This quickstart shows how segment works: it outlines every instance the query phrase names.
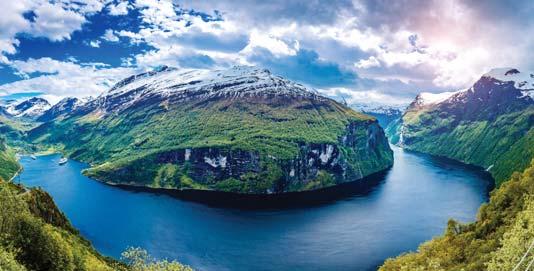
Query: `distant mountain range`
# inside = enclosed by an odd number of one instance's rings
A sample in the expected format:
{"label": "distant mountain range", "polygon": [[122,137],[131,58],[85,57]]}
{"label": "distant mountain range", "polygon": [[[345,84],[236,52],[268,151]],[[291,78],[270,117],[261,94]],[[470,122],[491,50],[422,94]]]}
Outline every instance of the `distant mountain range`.
{"label": "distant mountain range", "polygon": [[387,133],[392,142],[405,148],[448,157],[486,168],[494,176],[498,184],[507,178],[515,171],[521,171],[527,167],[534,156],[534,79],[533,73],[523,73],[516,69],[510,68],[495,69],[484,75],[470,88],[458,91],[437,94],[423,93],[419,94],[406,110],[401,118],[391,123],[387,129]]}
{"label": "distant mountain range", "polygon": [[38,97],[34,97],[19,103],[15,101],[9,101],[9,103],[5,105],[0,105],[0,114],[7,116],[22,118],[35,119],[41,115],[51,107],[50,103],[46,100]]}
{"label": "distant mountain range", "polygon": [[104,182],[181,189],[204,189],[244,193],[277,193],[317,189],[359,179],[390,167],[393,162],[392,152],[382,129],[375,119],[315,93],[301,85],[271,74],[268,70],[251,67],[238,66],[224,70],[186,70],[167,67],[129,77],[119,82],[108,91],[93,99],[83,102],[73,99],[64,99],[36,119],[45,123],[28,132],[29,138],[35,144],[60,148],[71,157],[92,163],[93,167],[84,173]]}
{"label": "distant mountain range", "polygon": [[349,106],[359,112],[370,115],[376,118],[381,126],[385,128],[389,125],[389,123],[397,119],[401,116],[403,111],[407,105],[390,105],[378,104],[360,103],[356,103]]}

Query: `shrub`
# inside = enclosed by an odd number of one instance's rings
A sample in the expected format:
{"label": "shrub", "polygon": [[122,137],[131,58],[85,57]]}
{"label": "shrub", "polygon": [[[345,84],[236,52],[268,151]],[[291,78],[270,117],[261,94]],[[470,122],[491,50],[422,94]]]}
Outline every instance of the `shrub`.
{"label": "shrub", "polygon": [[23,215],[18,223],[14,238],[14,243],[15,247],[20,248],[20,252],[17,256],[18,260],[30,269],[38,271],[69,271],[75,269],[73,253],[70,246],[63,238],[60,233],[53,230],[52,226],[44,224],[42,221],[29,215]]}
{"label": "shrub", "polygon": [[140,248],[129,247],[127,250],[122,253],[122,260],[125,261],[129,268],[133,271],[194,271],[189,266],[183,265],[175,261],[170,262],[166,260],[158,261],[150,256],[147,251]]}

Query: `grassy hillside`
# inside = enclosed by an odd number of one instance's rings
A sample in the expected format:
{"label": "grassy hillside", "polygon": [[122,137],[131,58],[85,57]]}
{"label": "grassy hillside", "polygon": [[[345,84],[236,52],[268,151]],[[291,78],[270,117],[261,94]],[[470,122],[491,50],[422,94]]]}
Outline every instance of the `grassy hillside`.
{"label": "grassy hillside", "polygon": [[26,140],[26,132],[36,127],[38,124],[31,121],[9,117],[0,114],[0,133],[3,137],[9,141],[9,145],[13,148],[22,150],[27,151],[33,151],[31,145]]}
{"label": "grassy hillside", "polygon": [[132,159],[160,149],[172,149],[218,147],[226,147],[250,150],[268,151],[279,158],[291,158],[298,153],[298,142],[323,143],[336,143],[349,121],[364,121],[372,118],[336,104],[323,103],[319,104],[303,101],[299,104],[281,104],[279,108],[259,102],[237,102],[220,100],[203,104],[192,103],[170,104],[165,103],[136,108],[101,118],[97,112],[81,116],[76,116],[60,121],[43,125],[30,133],[35,142],[57,142],[75,157],[99,163],[110,159],[114,160],[128,157]]}
{"label": "grassy hillside", "polygon": [[[399,120],[391,124],[386,130],[392,142],[413,150],[451,158],[487,169],[495,179],[498,188],[491,193],[490,202],[480,208],[476,222],[464,225],[450,220],[444,236],[436,238],[420,246],[418,252],[406,254],[385,262],[380,270],[513,270],[534,239],[534,103],[519,90],[512,81],[499,81],[492,77],[484,76],[469,89],[458,92],[447,99],[437,103],[425,103],[424,95],[419,95]],[[519,266],[518,270],[524,270],[534,255],[533,250],[528,256],[528,261]]]}
{"label": "grassy hillside", "polygon": [[126,270],[124,265],[102,256],[92,248],[89,242],[79,236],[77,232],[71,225],[63,214],[58,210],[51,197],[44,191],[37,189],[28,190],[21,186],[8,182],[21,167],[14,157],[14,151],[7,147],[3,138],[0,142],[0,258],[0,270],[89,270]]}
{"label": "grassy hillside", "polygon": [[[463,270],[467,271],[490,270],[494,271],[501,270],[511,270],[519,263],[521,258],[527,251],[529,247],[534,241],[534,159],[523,173],[514,173],[510,179],[502,184],[500,188],[492,192],[490,201],[482,206],[479,211],[476,222],[468,224],[460,224],[452,220],[448,222],[448,227],[444,236],[436,238],[420,246],[418,252],[405,254],[393,259],[387,260],[380,269],[381,271],[398,270]],[[526,261],[519,265],[517,270],[526,270],[527,266],[534,256],[534,250],[527,254]]]}
{"label": "grassy hillside", "polygon": [[[191,102],[173,102],[163,101],[131,108],[127,110],[104,116],[97,110],[88,114],[76,115],[59,121],[47,123],[31,131],[30,135],[33,142],[47,146],[53,146],[64,151],[71,157],[97,165],[86,172],[91,176],[104,181],[131,183],[156,187],[211,189],[246,192],[262,193],[277,186],[276,182],[281,178],[288,178],[289,167],[302,152],[305,144],[333,144],[339,147],[345,160],[350,162],[350,169],[364,176],[389,167],[392,162],[392,155],[386,141],[377,141],[373,151],[369,152],[366,148],[369,126],[375,122],[373,118],[356,112],[330,100],[288,99],[284,97],[260,98],[196,100]],[[229,158],[245,153],[250,160],[239,162],[251,165],[258,159],[258,166],[240,174],[224,175],[229,179],[221,180],[214,176],[201,176],[193,174],[195,163],[162,162],[162,155],[175,156],[187,149],[205,150],[206,153],[216,151]],[[350,124],[354,124],[355,134],[362,145],[359,152],[352,148],[341,146],[340,142]],[[299,190],[306,188],[307,183],[292,189]],[[247,170],[247,166],[240,166],[240,170]]]}
{"label": "grassy hillside", "polygon": [[446,113],[439,109],[417,110],[406,112],[402,119],[388,128],[387,132],[393,143],[398,143],[402,128],[403,138],[402,146],[406,148],[436,155],[444,156],[483,167],[488,168],[498,185],[510,177],[513,172],[524,170],[534,156],[534,112],[534,105],[523,110],[502,114],[493,119],[467,119],[457,120],[454,115]]}
{"label": "grassy hillside", "polygon": [[0,181],[6,180],[10,180],[17,171],[20,170],[20,166],[16,160],[14,151],[7,147],[5,143],[5,139],[2,137],[0,137]]}

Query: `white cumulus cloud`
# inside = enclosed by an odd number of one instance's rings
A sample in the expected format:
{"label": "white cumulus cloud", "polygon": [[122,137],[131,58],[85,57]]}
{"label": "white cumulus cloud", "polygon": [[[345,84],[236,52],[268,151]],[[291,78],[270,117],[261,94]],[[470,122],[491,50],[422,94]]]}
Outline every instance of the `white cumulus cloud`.
{"label": "white cumulus cloud", "polygon": [[108,9],[108,13],[111,15],[117,16],[122,15],[126,15],[128,14],[128,10],[130,7],[128,1],[121,1],[121,2],[115,5],[116,4],[110,4],[107,9]]}

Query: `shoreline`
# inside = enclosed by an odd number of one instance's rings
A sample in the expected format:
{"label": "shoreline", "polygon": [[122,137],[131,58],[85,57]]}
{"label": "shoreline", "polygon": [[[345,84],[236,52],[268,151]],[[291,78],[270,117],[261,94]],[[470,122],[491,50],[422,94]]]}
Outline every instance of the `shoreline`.
{"label": "shoreline", "polygon": [[[366,194],[370,188],[371,189],[382,182],[393,167],[393,165],[364,177],[356,180],[318,189],[308,191],[288,192],[273,194],[246,194],[213,190],[183,189],[183,190],[172,188],[152,187],[133,184],[127,184],[103,181],[86,175],[80,172],[83,175],[93,181],[109,186],[132,192],[151,193],[157,195],[165,195],[179,199],[207,205],[213,207],[244,209],[261,209],[294,208],[310,207],[329,203],[356,195]],[[435,155],[405,148],[393,144],[392,147],[404,151],[426,156],[432,159],[441,159],[476,170],[490,178],[488,194],[495,188],[495,181],[492,175],[481,167],[444,156]],[[43,156],[61,154],[61,152],[49,152],[38,156]],[[90,163],[71,159],[73,161],[84,164],[90,167]]]}
{"label": "shoreline", "polygon": [[[318,189],[308,191],[288,192],[273,194],[247,194],[210,190],[186,189],[181,190],[173,188],[160,188],[131,184],[125,184],[103,181],[86,175],[80,172],[80,174],[95,182],[128,191],[150,193],[157,195],[165,195],[179,199],[207,205],[213,207],[245,209],[261,209],[294,208],[310,207],[329,203],[356,195],[362,195],[367,194],[370,190],[383,181],[393,166],[393,165],[357,180],[356,180]],[[51,152],[49,153],[41,153],[35,156],[61,155],[61,152]],[[90,168],[90,163],[69,158],[69,160],[84,164]]]}
{"label": "shoreline", "polygon": [[22,164],[19,168],[9,180],[8,182],[12,182],[22,171],[23,169]]}
{"label": "shoreline", "polygon": [[158,195],[167,195],[175,198],[208,205],[213,207],[247,209],[260,209],[297,208],[310,207],[329,203],[356,195],[363,195],[367,194],[377,185],[383,182],[392,167],[390,167],[360,179],[310,191],[288,192],[273,194],[245,194],[212,190],[208,190],[186,189],[182,190],[170,188],[159,188],[136,185],[124,184],[107,182],[85,176],[88,178],[102,184],[128,191],[142,193],[152,193]]}
{"label": "shoreline", "polygon": [[492,187],[491,191],[495,188],[496,184],[495,179],[493,176],[485,167],[464,161],[449,157],[441,155],[428,153],[405,147],[390,143],[390,145],[400,149],[400,150],[404,151],[432,157],[442,159],[448,160],[448,161],[456,164],[460,164],[469,168],[471,168],[486,174],[490,177],[492,183]]}
{"label": "shoreline", "polygon": [[[119,193],[141,193],[137,194],[124,195],[124,197],[148,197],[152,200],[159,200],[171,206],[168,210],[173,210],[174,206],[182,204],[195,204],[187,209],[196,208],[204,210],[202,205],[218,209],[212,212],[218,213],[225,209],[231,209],[227,212],[233,212],[243,210],[247,213],[256,211],[262,214],[281,211],[298,212],[314,212],[315,209],[326,208],[325,210],[332,210],[328,205],[340,202],[343,206],[345,201],[358,201],[363,197],[385,196],[389,193],[374,193],[378,191],[388,191],[383,189],[387,187],[388,177],[394,171],[390,169],[350,182],[327,188],[311,191],[269,195],[251,195],[212,191],[186,190],[180,191],[173,189],[155,188],[107,183],[86,176],[82,176],[90,179],[80,179],[84,182],[95,181],[103,184],[96,185],[97,189],[106,189],[103,185],[115,187],[107,189],[110,191],[120,187]],[[72,160],[71,166],[78,172],[89,165]],[[58,167],[54,162],[58,157],[54,156],[46,158],[52,168]],[[437,157],[436,162],[431,160],[429,164],[436,166],[442,158]],[[382,265],[384,261],[380,260],[373,264],[373,268]],[[174,201],[166,196],[187,200],[191,202],[181,201]],[[423,157],[433,160],[431,155],[423,155]],[[28,159],[24,157],[24,161],[31,163]],[[464,167],[455,169],[461,171]],[[226,202],[230,196],[230,202]]]}

